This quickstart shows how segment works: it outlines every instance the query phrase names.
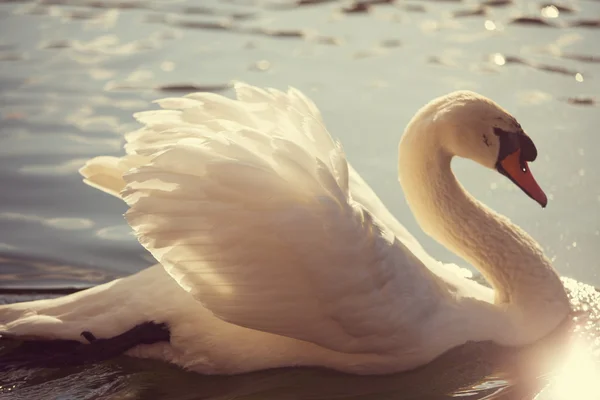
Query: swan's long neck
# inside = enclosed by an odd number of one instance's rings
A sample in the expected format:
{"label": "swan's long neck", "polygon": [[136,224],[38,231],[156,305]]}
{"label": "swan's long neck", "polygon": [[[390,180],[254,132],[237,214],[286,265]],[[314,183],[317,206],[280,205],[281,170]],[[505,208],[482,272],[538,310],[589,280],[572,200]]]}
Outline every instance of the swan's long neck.
{"label": "swan's long neck", "polygon": [[[525,232],[469,195],[457,180],[451,169],[452,155],[442,148],[439,135],[444,133],[424,129],[420,126],[411,123],[400,145],[400,163],[399,167],[400,181],[411,209],[422,228],[431,236],[479,269],[495,290],[495,304],[518,318],[517,324],[530,319],[539,325],[535,329],[545,334],[563,320],[570,308],[562,283],[538,244]],[[536,336],[535,331],[526,334]]]}

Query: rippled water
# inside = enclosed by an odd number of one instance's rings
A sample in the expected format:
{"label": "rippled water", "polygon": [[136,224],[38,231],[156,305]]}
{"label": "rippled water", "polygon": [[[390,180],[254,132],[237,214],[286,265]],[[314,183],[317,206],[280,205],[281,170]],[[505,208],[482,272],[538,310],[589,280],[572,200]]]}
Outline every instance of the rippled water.
{"label": "rippled water", "polygon": [[[331,132],[341,140],[352,163],[394,213],[436,258],[465,265],[420,232],[406,205],[396,177],[397,142],[404,127],[415,111],[429,99],[455,89],[471,89],[490,96],[513,113],[536,142],[540,156],[531,168],[551,199],[544,211],[497,174],[461,161],[454,166],[459,178],[474,195],[519,224],[539,240],[561,274],[597,287],[600,232],[600,162],[597,158],[600,90],[600,1],[571,0],[558,3],[499,0],[475,1],[379,1],[343,2],[323,0],[273,1],[244,0],[160,1],[43,0],[0,2],[0,287],[7,293],[26,293],[30,289],[84,287],[137,271],[151,264],[151,259],[132,237],[122,217],[123,203],[81,183],[77,170],[89,156],[121,154],[122,134],[137,127],[130,114],[151,107],[151,100],[202,89],[228,93],[231,79],[282,88],[292,84],[316,100]],[[334,397],[404,398],[439,398],[456,392],[470,398],[531,398],[562,374],[553,369],[545,379],[527,379],[513,371],[518,362],[496,348],[466,348],[468,362],[439,363],[424,371],[392,377],[358,378],[317,370],[280,370],[227,378],[199,377],[162,364],[124,358],[114,362],[65,371],[25,371],[0,384],[0,396],[16,391],[24,398],[35,398],[35,393],[56,393],[68,398],[90,398],[105,392],[121,398],[159,390],[163,397],[259,398]],[[590,365],[578,358],[572,365],[587,365],[592,374],[574,373],[581,382],[568,379],[562,390],[572,394],[595,377],[589,350],[575,351],[557,365],[573,373],[569,358],[585,356]],[[596,294],[579,303],[588,335],[576,349],[594,345]],[[539,399],[593,397],[555,395],[547,387]],[[572,285],[578,299],[585,286]]]}

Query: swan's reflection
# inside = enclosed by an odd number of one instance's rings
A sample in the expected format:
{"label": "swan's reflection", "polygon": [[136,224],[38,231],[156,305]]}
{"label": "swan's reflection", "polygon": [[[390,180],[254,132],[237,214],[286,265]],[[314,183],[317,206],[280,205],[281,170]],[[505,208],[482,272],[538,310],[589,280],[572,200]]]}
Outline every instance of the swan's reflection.
{"label": "swan's reflection", "polygon": [[[552,334],[535,344],[523,349],[499,347],[490,342],[472,343],[450,351],[426,366],[403,373],[379,376],[357,376],[316,368],[284,368],[231,376],[211,376],[188,372],[167,363],[123,356],[108,362],[87,365],[81,368],[67,369],[49,377],[49,369],[14,369],[0,378],[0,385],[25,398],[35,398],[43,390],[59,397],[66,389],[71,394],[89,392],[89,386],[100,384],[111,396],[119,398],[125,397],[178,400],[201,399],[213,400],[226,398],[249,399],[350,399],[355,400],[388,399],[433,399],[466,398],[474,400],[515,400],[587,400],[600,399],[600,367],[598,363],[600,352],[600,294],[594,287],[563,277],[576,316],[568,320]],[[0,340],[0,368],[3,354],[16,347],[10,340]],[[114,381],[128,381],[127,385],[115,386]]]}
{"label": "swan's reflection", "polygon": [[[466,398],[476,400],[522,399],[549,400],[585,400],[600,399],[599,371],[592,349],[583,341],[574,342],[566,354],[555,356],[562,350],[553,338],[542,346],[536,346],[524,351],[483,344],[474,344],[450,352],[426,367],[406,373],[381,376],[354,376],[321,369],[303,368],[278,369],[233,376],[207,376],[184,371],[172,365],[158,361],[122,357],[110,362],[88,365],[82,369],[64,370],[52,379],[67,380],[70,393],[85,393],[91,384],[101,380],[107,391],[116,397],[134,394],[136,398],[171,399],[220,399],[224,398],[251,399],[302,399],[329,398],[363,400],[389,398],[412,399],[433,399]],[[55,394],[65,389],[61,384],[22,377],[35,371],[14,370],[3,383],[22,395],[36,393],[41,382]],[[131,382],[123,387],[110,387],[115,379]],[[0,341],[0,349],[7,343]]]}

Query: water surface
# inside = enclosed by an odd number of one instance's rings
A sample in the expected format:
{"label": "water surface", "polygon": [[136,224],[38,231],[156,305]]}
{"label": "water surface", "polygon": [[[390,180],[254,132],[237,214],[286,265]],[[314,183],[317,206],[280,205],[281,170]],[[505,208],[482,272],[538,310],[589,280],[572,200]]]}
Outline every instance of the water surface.
{"label": "water surface", "polygon": [[[469,267],[420,231],[405,202],[396,177],[397,144],[404,127],[416,110],[432,98],[456,89],[470,89],[491,97],[513,113],[536,143],[540,156],[531,168],[551,200],[543,211],[505,178],[467,162],[455,162],[455,173],[471,193],[527,230],[540,242],[561,274],[593,286],[600,285],[597,264],[600,235],[600,177],[597,150],[599,143],[600,9],[600,1],[566,1],[558,3],[519,1],[369,1],[360,2],[231,0],[227,1],[45,1],[0,1],[0,273],[0,288],[24,293],[33,288],[85,287],[139,271],[153,262],[132,236],[122,217],[125,207],[119,200],[84,185],[76,171],[90,156],[122,154],[123,134],[137,128],[131,113],[153,107],[151,100],[205,89],[231,95],[229,83],[235,79],[283,89],[291,84],[309,95],[319,105],[331,133],[342,141],[349,159],[396,216],[436,258]],[[318,391],[339,386],[346,396],[402,397],[433,398],[460,393],[471,399],[521,395],[531,399],[552,380],[506,378],[509,368],[490,353],[476,357],[467,351],[469,362],[438,366],[418,376],[358,379],[318,370],[285,370],[232,378],[198,378],[161,364],[125,359],[66,372],[28,371],[35,383],[16,377],[1,386],[14,385],[24,398],[32,398],[31,390],[50,390],[69,398],[87,398],[82,393],[93,387],[122,398],[154,381],[157,373],[169,384],[165,397],[181,396],[285,398],[283,392],[303,389],[304,397],[329,398],[339,394]],[[475,374],[463,379],[451,374],[463,364]],[[432,384],[448,374],[456,387]],[[595,298],[590,298],[585,314],[598,308]],[[473,359],[493,366],[480,371]],[[538,398],[558,398],[547,391]],[[585,339],[581,347],[592,346],[594,341]],[[411,393],[406,382],[418,382]]]}

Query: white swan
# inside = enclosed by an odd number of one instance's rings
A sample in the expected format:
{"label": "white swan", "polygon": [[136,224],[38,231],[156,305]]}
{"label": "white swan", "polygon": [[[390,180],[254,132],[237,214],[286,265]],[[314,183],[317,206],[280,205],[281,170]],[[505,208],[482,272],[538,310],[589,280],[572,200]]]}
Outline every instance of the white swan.
{"label": "white swan", "polygon": [[126,157],[95,157],[81,171],[89,184],[124,199],[130,207],[126,217],[140,241],[160,263],[142,272],[62,298],[0,306],[0,330],[10,334],[86,341],[80,334],[88,330],[98,338],[114,337],[147,320],[168,324],[171,341],[138,346],[129,351],[130,355],[163,359],[202,373],[236,373],[272,367],[299,365],[323,366],[352,373],[373,374],[401,371],[425,364],[449,349],[469,341],[492,340],[502,345],[517,346],[533,342],[556,328],[570,311],[563,285],[537,243],[523,231],[470,196],[457,181],[449,165],[455,155],[501,171],[544,207],[547,199],[528,169],[527,162],[536,159],[536,148],[514,118],[494,102],[476,93],[460,91],[435,99],[420,110],[407,127],[399,146],[399,177],[410,207],[426,232],[479,269],[493,287],[493,291],[459,274],[459,268],[434,261],[385,207],[347,161],[339,144],[330,137],[314,104],[298,91],[265,90],[237,83],[237,101],[208,92],[157,101],[166,110],[141,112],[135,117],[146,126],[126,136]]}

